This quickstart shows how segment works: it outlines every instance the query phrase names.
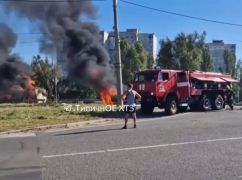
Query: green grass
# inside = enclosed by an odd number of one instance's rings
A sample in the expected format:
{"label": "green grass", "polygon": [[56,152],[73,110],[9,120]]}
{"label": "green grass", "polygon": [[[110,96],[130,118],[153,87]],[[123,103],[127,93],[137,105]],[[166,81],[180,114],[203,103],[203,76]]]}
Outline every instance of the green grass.
{"label": "green grass", "polygon": [[[39,105],[19,104],[5,104],[0,106],[0,132],[1,132],[26,128],[31,128],[35,127],[48,125],[63,124],[76,122],[87,121],[101,118],[120,117],[122,113],[114,112],[69,112],[65,111],[63,105]],[[90,106],[102,106],[100,105],[87,105]]]}

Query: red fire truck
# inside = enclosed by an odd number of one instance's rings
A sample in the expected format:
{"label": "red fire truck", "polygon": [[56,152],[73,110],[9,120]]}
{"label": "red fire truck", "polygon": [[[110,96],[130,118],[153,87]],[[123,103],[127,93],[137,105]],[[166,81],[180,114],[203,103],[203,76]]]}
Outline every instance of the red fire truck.
{"label": "red fire truck", "polygon": [[148,114],[152,113],[155,107],[164,108],[166,113],[170,115],[175,114],[179,111],[186,111],[189,105],[191,110],[201,110],[205,111],[213,109],[214,110],[219,110],[225,108],[226,94],[228,90],[228,86],[237,81],[229,75],[225,74],[211,72],[189,71],[172,70],[162,69],[156,69],[154,70],[148,70],[137,72],[135,76],[134,85],[134,89],[141,94],[142,98],[141,105],[141,109],[143,113]]}

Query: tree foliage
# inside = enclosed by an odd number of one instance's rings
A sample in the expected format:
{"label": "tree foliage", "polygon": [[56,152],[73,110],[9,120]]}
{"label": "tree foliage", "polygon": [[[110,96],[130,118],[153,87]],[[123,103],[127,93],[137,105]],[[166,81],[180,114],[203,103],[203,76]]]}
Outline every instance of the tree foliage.
{"label": "tree foliage", "polygon": [[151,55],[150,55],[145,51],[141,42],[136,42],[132,45],[127,42],[126,40],[122,40],[120,44],[121,53],[122,65],[122,74],[123,82],[126,83],[132,82],[133,78],[134,80],[134,75],[137,71],[152,67],[153,66],[153,62],[151,62],[153,59]]}
{"label": "tree foliage", "polygon": [[32,74],[31,76],[32,78],[35,82],[37,86],[42,88],[46,89],[46,90],[48,94],[48,98],[53,100],[54,99],[55,85],[55,75],[53,66],[49,63],[48,58],[42,59],[40,55],[36,55],[38,56],[34,56],[31,65],[31,70]]}
{"label": "tree foliage", "polygon": [[74,81],[70,79],[61,79],[57,71],[52,64],[50,64],[47,58],[42,60],[41,56],[37,55],[38,56],[34,56],[31,64],[32,72],[32,78],[35,82],[38,87],[41,87],[47,90],[49,100],[54,100],[55,98],[55,82],[56,84],[58,98],[63,99],[80,99],[93,98],[97,98],[98,96],[97,92],[96,91],[78,84]]}
{"label": "tree foliage", "polygon": [[242,101],[242,60],[239,59],[236,64],[234,77],[240,82],[237,84],[235,84],[234,89],[235,93],[236,92],[238,99],[238,101]]}
{"label": "tree foliage", "polygon": [[59,98],[62,99],[94,99],[98,98],[98,94],[97,91],[94,90],[83,86],[70,79],[63,79],[59,81],[57,86]]}
{"label": "tree foliage", "polygon": [[226,66],[226,73],[228,73],[232,75],[233,77],[235,74],[235,68],[236,62],[236,58],[234,53],[226,49],[224,52],[224,62]]}
{"label": "tree foliage", "polygon": [[146,67],[148,68],[146,69],[152,69],[154,66],[154,61],[155,61],[152,55],[150,54],[148,54]]}
{"label": "tree foliage", "polygon": [[211,56],[210,51],[208,47],[203,47],[202,54],[202,60],[200,69],[201,71],[210,72],[208,71],[213,71],[213,62]]}
{"label": "tree foliage", "polygon": [[212,65],[211,56],[209,51],[205,44],[205,39],[206,33],[204,32],[201,34],[194,32],[195,33],[188,34],[182,33],[178,34],[176,38],[172,41],[169,39],[163,40],[160,42],[161,46],[158,56],[158,64],[163,68],[173,69],[192,70],[199,70],[208,71],[212,70]]}
{"label": "tree foliage", "polygon": [[181,66],[180,65],[178,60],[177,62],[174,56],[174,48],[173,44],[175,44],[168,38],[165,40],[161,40],[160,45],[161,47],[158,56],[158,65],[162,67],[162,68],[171,69],[177,69]]}

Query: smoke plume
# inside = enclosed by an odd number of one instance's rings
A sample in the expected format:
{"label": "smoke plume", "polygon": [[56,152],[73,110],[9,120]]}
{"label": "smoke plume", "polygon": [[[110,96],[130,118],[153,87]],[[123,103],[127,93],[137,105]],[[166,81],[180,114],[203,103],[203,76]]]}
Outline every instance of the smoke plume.
{"label": "smoke plume", "polygon": [[31,90],[31,85],[28,84],[30,80],[29,76],[30,70],[29,66],[21,61],[19,57],[16,55],[11,53],[12,48],[15,47],[17,39],[17,35],[6,25],[2,23],[0,23],[0,100],[1,102],[4,98],[20,101],[21,101],[30,97],[28,96],[34,96],[34,92],[29,92],[34,90],[33,89]]}
{"label": "smoke plume", "polygon": [[15,45],[16,43],[17,37],[7,25],[0,23],[0,63],[4,63],[2,62],[8,57],[11,50]]}
{"label": "smoke plume", "polygon": [[27,17],[31,21],[37,23],[43,36],[40,41],[40,51],[46,53],[52,53],[57,52],[57,57],[62,59],[61,60],[67,63],[68,75],[82,84],[100,91],[110,84],[114,84],[115,82],[113,67],[109,63],[110,59],[106,51],[99,43],[100,36],[100,32],[97,26],[93,23],[87,22],[83,19],[95,19],[96,13],[91,1],[75,1],[67,0],[62,2],[53,0],[51,1],[24,2],[14,1],[9,1],[4,3],[8,12],[14,12],[23,17]]}

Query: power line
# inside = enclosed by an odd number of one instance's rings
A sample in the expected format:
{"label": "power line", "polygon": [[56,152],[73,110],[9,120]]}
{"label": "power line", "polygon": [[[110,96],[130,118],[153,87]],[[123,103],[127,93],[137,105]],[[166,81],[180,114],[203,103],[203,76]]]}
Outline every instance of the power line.
{"label": "power line", "polygon": [[208,19],[205,18],[192,16],[178,13],[165,10],[159,9],[152,7],[150,7],[148,6],[135,3],[124,0],[120,0],[121,2],[135,6],[141,7],[147,9],[163,13],[170,14],[178,16],[187,18],[192,19],[203,21],[215,23],[220,24],[233,26],[242,27],[242,24],[238,24],[229,22],[221,21],[216,20]]}

